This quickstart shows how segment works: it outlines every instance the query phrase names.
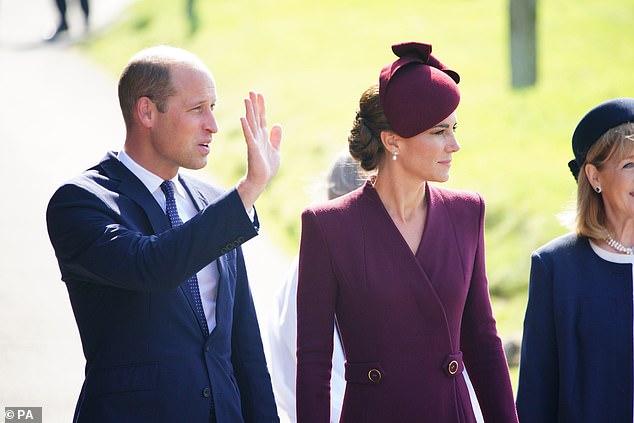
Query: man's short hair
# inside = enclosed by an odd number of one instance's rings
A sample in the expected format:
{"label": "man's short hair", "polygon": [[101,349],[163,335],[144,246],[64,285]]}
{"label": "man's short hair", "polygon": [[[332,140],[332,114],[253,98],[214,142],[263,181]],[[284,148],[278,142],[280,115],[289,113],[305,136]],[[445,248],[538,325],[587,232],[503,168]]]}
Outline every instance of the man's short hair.
{"label": "man's short hair", "polygon": [[176,92],[171,80],[171,67],[180,64],[202,68],[208,71],[202,60],[192,53],[186,50],[174,47],[161,45],[142,50],[133,56],[123,70],[119,80],[118,89],[119,102],[127,128],[133,125],[133,115],[137,100],[146,96],[156,105],[159,112],[164,113],[167,109],[167,99]]}

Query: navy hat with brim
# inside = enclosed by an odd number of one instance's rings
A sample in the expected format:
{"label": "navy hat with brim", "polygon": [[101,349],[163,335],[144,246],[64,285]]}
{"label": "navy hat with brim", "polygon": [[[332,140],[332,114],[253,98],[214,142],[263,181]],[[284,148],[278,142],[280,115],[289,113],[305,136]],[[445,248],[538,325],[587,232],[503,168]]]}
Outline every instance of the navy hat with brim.
{"label": "navy hat with brim", "polygon": [[568,163],[568,166],[577,181],[579,172],[583,165],[588,151],[591,147],[604,133],[613,128],[627,122],[634,122],[634,98],[616,98],[602,103],[590,110],[579,122],[573,134],[572,141],[572,147],[575,158]]}

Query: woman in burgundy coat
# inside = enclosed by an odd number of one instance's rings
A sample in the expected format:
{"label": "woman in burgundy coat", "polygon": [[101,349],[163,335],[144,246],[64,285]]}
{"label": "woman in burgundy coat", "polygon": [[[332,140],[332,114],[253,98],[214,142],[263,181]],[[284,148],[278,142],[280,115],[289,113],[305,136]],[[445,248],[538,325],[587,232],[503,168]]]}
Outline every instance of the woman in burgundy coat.
{"label": "woman in burgundy coat", "polygon": [[451,191],[427,183],[448,181],[452,155],[460,149],[455,137],[459,76],[432,56],[430,44],[406,43],[392,46],[399,59],[383,68],[378,83],[364,92],[349,139],[349,150],[365,170],[376,172],[361,189],[303,212],[298,285],[298,329],[297,422],[329,422],[330,398],[329,384],[333,343],[333,324],[336,318],[346,357],[345,377],[347,382],[341,419],[342,423],[476,422],[462,370],[467,367],[486,422],[517,422],[517,418],[505,357],[492,314],[485,271],[484,238],[484,204],[479,194]]}

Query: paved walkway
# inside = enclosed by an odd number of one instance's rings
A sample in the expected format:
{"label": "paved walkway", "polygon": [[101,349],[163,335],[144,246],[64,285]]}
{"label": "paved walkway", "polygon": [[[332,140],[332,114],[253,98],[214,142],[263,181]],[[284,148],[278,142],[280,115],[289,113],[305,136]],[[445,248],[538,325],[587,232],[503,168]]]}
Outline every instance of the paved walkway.
{"label": "paved walkway", "polygon": [[[69,302],[46,232],[45,209],[49,198],[59,184],[100,159],[107,150],[121,148],[125,130],[118,107],[115,78],[82,56],[72,45],[72,40],[83,35],[78,2],[69,2],[69,16],[71,20],[71,39],[51,46],[40,41],[45,32],[53,27],[56,19],[53,0],[0,0],[0,142],[2,146],[0,157],[0,186],[4,195],[0,203],[0,234],[3,247],[0,256],[0,419],[6,406],[42,406],[44,422],[70,422],[83,377],[84,358]],[[262,316],[267,314],[271,298],[286,271],[290,259],[274,248],[264,233],[244,246],[258,312]],[[101,0],[92,2],[92,30],[99,30],[116,18],[132,0]]]}

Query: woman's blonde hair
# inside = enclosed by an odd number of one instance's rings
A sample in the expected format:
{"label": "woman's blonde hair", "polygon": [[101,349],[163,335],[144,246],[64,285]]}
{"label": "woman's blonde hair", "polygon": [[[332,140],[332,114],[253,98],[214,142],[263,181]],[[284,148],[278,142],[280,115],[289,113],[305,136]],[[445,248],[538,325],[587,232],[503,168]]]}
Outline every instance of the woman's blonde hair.
{"label": "woman's blonde hair", "polygon": [[575,222],[575,230],[578,235],[594,239],[605,239],[607,236],[605,208],[601,194],[595,192],[585,173],[585,166],[589,164],[593,165],[600,171],[605,164],[613,157],[620,160],[634,152],[634,123],[628,122],[610,129],[603,134],[598,139],[591,147],[586,155],[586,159],[578,175],[577,210]]}

